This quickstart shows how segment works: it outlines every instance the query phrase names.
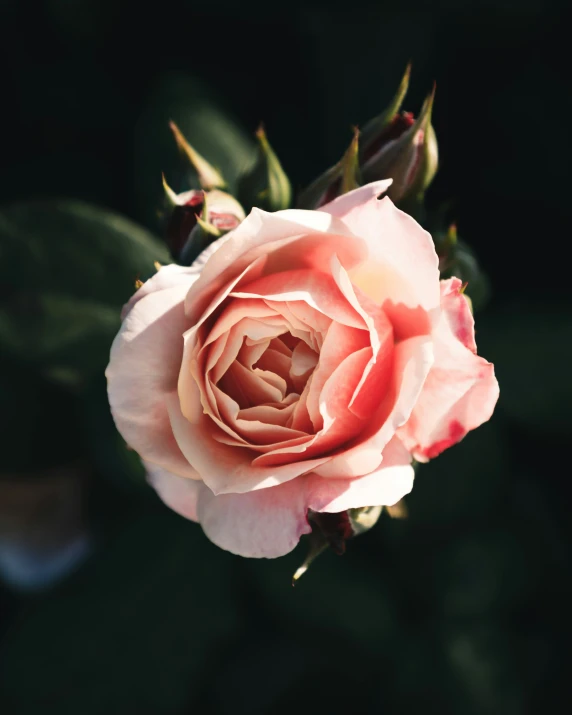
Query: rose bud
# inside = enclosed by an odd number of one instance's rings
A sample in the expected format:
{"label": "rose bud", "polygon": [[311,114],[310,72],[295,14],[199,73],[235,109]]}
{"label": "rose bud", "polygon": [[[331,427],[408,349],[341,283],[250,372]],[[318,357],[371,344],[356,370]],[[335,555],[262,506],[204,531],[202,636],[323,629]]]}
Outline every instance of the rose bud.
{"label": "rose bud", "polygon": [[169,125],[180,151],[192,165],[197,174],[198,180],[201,187],[206,190],[226,187],[226,182],[220,173],[203,158],[188,142],[175,123],[172,120]]}
{"label": "rose bud", "polygon": [[355,128],[353,138],[348,148],[339,162],[325,172],[307,187],[299,196],[297,206],[302,209],[317,209],[341,195],[358,188],[361,184],[358,159],[359,139],[359,131]]}
{"label": "rose bud", "polygon": [[243,205],[249,208],[256,207],[271,211],[286,209],[290,206],[292,194],[290,182],[268,140],[264,129],[261,125],[256,134],[259,144],[256,160],[249,170],[243,174],[239,180],[238,195]]}
{"label": "rose bud", "polygon": [[[126,443],[144,459],[155,490],[172,509],[201,524],[208,538],[222,548],[247,557],[277,557],[292,551],[302,535],[311,534],[317,518],[367,507],[396,505],[414,486],[413,460],[424,462],[436,457],[490,418],[500,393],[492,365],[476,353],[474,321],[457,277],[441,281],[433,237],[388,198],[378,199],[389,183],[381,181],[355,189],[315,211],[294,209],[271,213],[255,208],[236,229],[210,245],[191,266],[166,265],[140,287],[124,309],[122,327],[113,344],[107,372],[109,402],[115,422]],[[341,533],[329,538],[340,551],[349,532],[342,523]]]}
{"label": "rose bud", "polygon": [[244,211],[238,201],[229,194],[219,190],[192,190],[177,194],[170,188],[163,176],[163,184],[170,211],[166,226],[166,241],[174,257],[185,263],[190,259],[192,253],[200,253],[212,240],[237,227],[245,217]]}
{"label": "rose bud", "polygon": [[434,89],[425,102],[417,121],[412,113],[399,111],[408,88],[410,67],[408,67],[397,92],[389,107],[380,115],[369,122],[363,130],[360,160],[364,181],[372,181],[391,177],[394,182],[387,193],[394,202],[402,204],[418,201],[430,184],[437,170],[438,164],[438,148],[435,133],[431,123],[431,115],[434,98]]}

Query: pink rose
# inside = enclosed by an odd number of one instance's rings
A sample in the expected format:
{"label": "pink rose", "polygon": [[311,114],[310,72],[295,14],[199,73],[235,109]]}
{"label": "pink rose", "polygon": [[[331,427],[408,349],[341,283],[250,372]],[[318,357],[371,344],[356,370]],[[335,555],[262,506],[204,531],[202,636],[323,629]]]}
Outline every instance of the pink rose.
{"label": "pink rose", "polygon": [[413,488],[412,458],[422,461],[432,458],[490,418],[499,393],[492,365],[476,355],[473,320],[458,279],[439,282],[438,262],[431,236],[387,198],[376,199],[391,183],[384,180],[362,187],[331,202],[319,211],[289,210],[269,214],[255,208],[239,227],[209,247],[190,268],[166,266],[140,288],[125,308],[123,326],[113,345],[107,374],[110,404],[119,431],[147,463],[153,487],[172,509],[199,522],[213,543],[238,555],[275,558],[292,550],[302,534],[310,533],[307,512],[338,512],[363,506],[392,505]]}

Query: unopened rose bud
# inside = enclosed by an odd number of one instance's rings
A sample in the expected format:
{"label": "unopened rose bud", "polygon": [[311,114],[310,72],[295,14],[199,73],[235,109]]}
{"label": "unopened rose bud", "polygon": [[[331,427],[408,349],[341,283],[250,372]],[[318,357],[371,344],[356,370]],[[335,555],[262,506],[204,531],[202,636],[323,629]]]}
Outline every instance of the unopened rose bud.
{"label": "unopened rose bud", "polygon": [[298,208],[309,209],[317,209],[333,200],[339,196],[355,189],[361,186],[358,156],[359,146],[359,131],[355,128],[353,138],[348,148],[339,162],[325,172],[309,185],[299,196],[297,204]]}
{"label": "unopened rose bud", "polygon": [[360,163],[364,182],[390,178],[394,181],[388,192],[389,197],[407,210],[414,209],[414,204],[419,202],[436,173],[438,164],[438,149],[435,133],[431,123],[431,115],[434,97],[434,90],[426,100],[417,121],[411,112],[402,111],[401,107],[408,90],[411,67],[408,65],[396,94],[385,111],[368,122],[362,132]]}
{"label": "unopened rose bud", "polygon": [[393,178],[393,183],[387,193],[395,203],[401,203],[422,198],[423,194],[430,184],[437,170],[438,164],[438,148],[435,133],[431,123],[431,115],[434,98],[433,91],[426,100],[419,116],[416,121],[411,113],[405,112],[395,115],[363,149],[362,158],[362,169],[364,181],[369,182],[386,178]]}
{"label": "unopened rose bud", "polygon": [[193,244],[196,249],[198,236],[204,233],[216,238],[237,227],[245,217],[244,210],[237,200],[229,194],[219,190],[206,191],[200,190],[192,190],[177,194],[171,189],[163,176],[163,185],[170,213],[167,220],[165,238],[173,256],[183,260],[183,253],[189,258],[189,244]]}
{"label": "unopened rose bud", "polygon": [[191,146],[175,123],[172,120],[169,125],[179,149],[193,167],[196,172],[201,188],[207,190],[226,187],[226,182],[221,173],[205,159]]}
{"label": "unopened rose bud", "polygon": [[257,157],[253,165],[239,180],[238,195],[241,201],[248,209],[256,207],[271,211],[276,211],[290,208],[292,194],[290,182],[276,154],[270,145],[263,127],[259,127],[256,134],[259,144]]}

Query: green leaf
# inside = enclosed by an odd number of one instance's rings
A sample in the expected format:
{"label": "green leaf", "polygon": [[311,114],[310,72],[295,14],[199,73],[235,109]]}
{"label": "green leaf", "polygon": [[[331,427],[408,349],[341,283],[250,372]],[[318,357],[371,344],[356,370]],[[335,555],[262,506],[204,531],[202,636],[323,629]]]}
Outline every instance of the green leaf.
{"label": "green leaf", "polygon": [[41,712],[45,715],[98,715],[117,712],[125,715],[147,713],[183,713],[189,700],[197,697],[215,659],[218,663],[225,648],[243,629],[236,598],[232,598],[235,558],[210,544],[198,526],[172,513],[150,494],[153,504],[140,505],[135,514],[120,514],[120,528],[108,536],[106,548],[93,555],[80,571],[30,607],[13,625],[3,642],[0,684],[0,712],[18,715]]}
{"label": "green leaf", "polygon": [[0,310],[0,348],[12,357],[33,365],[43,374],[64,385],[79,387],[92,375],[105,369],[111,342],[120,324],[120,309],[133,293],[135,280],[148,277],[154,272],[154,261],[168,262],[169,257],[165,247],[149,233],[127,219],[110,211],[77,201],[61,201],[20,202],[0,210],[0,279],[5,294]]}
{"label": "green leaf", "polygon": [[572,353],[571,306],[565,303],[529,302],[510,305],[489,315],[481,316],[477,324],[477,342],[481,353],[494,363],[500,387],[499,407],[516,423],[536,434],[542,434],[553,437],[563,437],[568,435],[572,427],[572,382],[569,378]]}

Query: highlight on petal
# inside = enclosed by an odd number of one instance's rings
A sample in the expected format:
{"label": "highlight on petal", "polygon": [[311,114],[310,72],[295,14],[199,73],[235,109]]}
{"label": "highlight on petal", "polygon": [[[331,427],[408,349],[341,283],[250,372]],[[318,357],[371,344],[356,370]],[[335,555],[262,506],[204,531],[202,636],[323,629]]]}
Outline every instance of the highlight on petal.
{"label": "highlight on petal", "polygon": [[[347,194],[323,209],[333,211],[338,201],[344,201],[343,208],[336,211],[351,232],[367,243],[368,255],[359,265],[350,268],[342,263],[349,273],[352,283],[379,305],[383,305],[385,301],[403,304],[411,308],[420,306],[426,311],[435,311],[439,306],[439,280],[438,259],[431,236],[411,216],[396,208],[389,198],[377,199],[367,186],[357,190],[355,202],[349,198],[353,194]],[[357,192],[370,191],[370,199],[362,201],[357,200]]]}

